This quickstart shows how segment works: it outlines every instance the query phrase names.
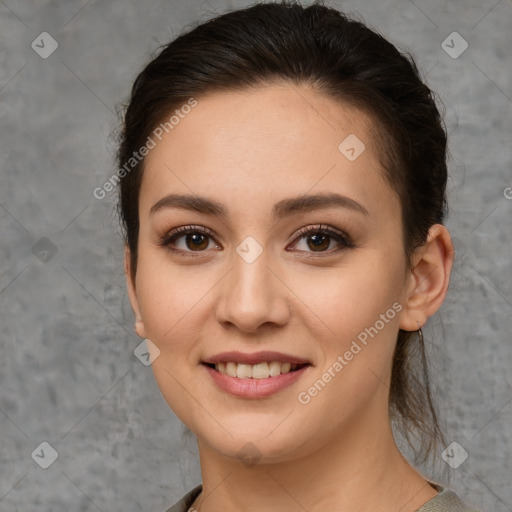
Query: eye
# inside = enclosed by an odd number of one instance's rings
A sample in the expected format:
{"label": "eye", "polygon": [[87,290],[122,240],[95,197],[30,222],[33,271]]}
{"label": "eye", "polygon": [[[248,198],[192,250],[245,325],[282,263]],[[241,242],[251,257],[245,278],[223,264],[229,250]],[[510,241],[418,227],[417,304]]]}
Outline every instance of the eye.
{"label": "eye", "polygon": [[[306,251],[300,250],[302,252],[325,253],[334,253],[343,249],[356,247],[348,235],[343,232],[327,226],[320,225],[318,226],[302,228],[296,233],[295,238],[298,242],[305,241]],[[333,240],[337,243],[339,247],[333,250],[328,250]],[[307,251],[308,247],[311,251]]]}
{"label": "eye", "polygon": [[[295,244],[304,240],[306,241],[306,250],[299,249],[299,252],[326,253],[331,254],[347,248],[353,248],[355,245],[347,234],[328,226],[319,225],[317,226],[301,228],[294,236]],[[165,234],[160,240],[159,245],[171,251],[189,256],[196,256],[192,253],[201,253],[210,248],[210,241],[215,239],[212,231],[202,226],[189,225],[176,228]],[[338,245],[339,248],[328,250],[334,240]],[[216,243],[214,245],[216,249],[220,248]],[[179,242],[182,238],[181,247]],[[313,250],[308,251],[308,248]]]}
{"label": "eye", "polygon": [[[159,245],[175,252],[189,253],[198,252],[202,252],[210,247],[210,240],[214,240],[212,232],[207,228],[200,226],[192,226],[184,226],[174,229],[163,236],[159,243]],[[176,242],[183,238],[181,246]]]}

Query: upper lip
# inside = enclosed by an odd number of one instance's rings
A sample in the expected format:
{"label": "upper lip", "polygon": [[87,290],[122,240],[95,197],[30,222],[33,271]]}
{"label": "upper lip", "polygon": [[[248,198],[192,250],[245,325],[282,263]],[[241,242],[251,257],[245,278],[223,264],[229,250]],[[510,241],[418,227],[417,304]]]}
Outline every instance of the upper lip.
{"label": "upper lip", "polygon": [[202,361],[203,363],[214,364],[224,362],[224,363],[231,362],[254,365],[264,362],[277,362],[295,364],[311,364],[308,360],[293,355],[272,351],[263,351],[252,353],[244,353],[237,351],[230,351],[217,354]]}

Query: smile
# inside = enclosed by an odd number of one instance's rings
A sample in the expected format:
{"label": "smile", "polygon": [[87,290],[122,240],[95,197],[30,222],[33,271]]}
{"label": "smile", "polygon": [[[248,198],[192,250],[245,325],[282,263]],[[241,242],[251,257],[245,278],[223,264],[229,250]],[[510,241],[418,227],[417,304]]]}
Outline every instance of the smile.
{"label": "smile", "polygon": [[277,361],[273,361],[271,362],[264,362],[254,365],[232,362],[212,364],[206,364],[210,367],[221,373],[230,377],[245,379],[251,378],[254,379],[266,379],[270,377],[274,377],[296,371],[298,369],[307,365],[301,364],[281,363]]}
{"label": "smile", "polygon": [[234,396],[246,398],[263,398],[278,392],[290,386],[303,376],[313,366],[309,360],[295,355],[273,351],[262,351],[255,353],[246,353],[238,351],[231,351],[217,354],[202,361],[200,366],[206,370],[218,389]]}

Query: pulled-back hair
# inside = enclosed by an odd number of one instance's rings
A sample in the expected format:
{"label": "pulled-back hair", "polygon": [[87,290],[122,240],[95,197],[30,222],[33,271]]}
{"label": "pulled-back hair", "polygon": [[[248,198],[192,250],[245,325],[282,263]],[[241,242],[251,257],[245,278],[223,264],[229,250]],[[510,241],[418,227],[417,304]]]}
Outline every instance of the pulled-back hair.
{"label": "pulled-back hair", "polygon": [[[268,84],[309,85],[320,93],[365,112],[372,119],[371,136],[388,181],[400,198],[404,238],[403,243],[408,263],[414,250],[425,242],[431,225],[443,222],[446,212],[445,190],[447,178],[446,158],[447,140],[444,124],[436,106],[434,94],[422,80],[412,56],[400,50],[365,24],[319,2],[306,8],[295,2],[283,1],[279,3],[258,3],[249,8],[229,12],[211,19],[191,29],[160,49],[159,53],[142,71],[135,80],[125,112],[118,155],[119,167],[124,166],[160,123],[192,98],[214,92],[251,89]],[[425,461],[443,438],[430,390],[425,347],[422,338],[400,329],[394,354],[389,405],[393,423],[414,449],[417,463]],[[142,159],[120,180],[118,208],[131,258],[132,279],[136,274],[139,225],[139,196],[144,163]]]}

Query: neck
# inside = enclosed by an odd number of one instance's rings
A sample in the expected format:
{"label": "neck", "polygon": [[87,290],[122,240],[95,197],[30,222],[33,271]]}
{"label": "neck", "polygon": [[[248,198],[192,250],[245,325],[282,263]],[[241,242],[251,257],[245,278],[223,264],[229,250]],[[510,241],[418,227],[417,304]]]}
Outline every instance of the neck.
{"label": "neck", "polygon": [[200,512],[260,511],[275,512],[279,511],[316,512],[327,510],[349,510],[353,512],[365,512],[370,510],[412,512],[436,495],[437,491],[408,463],[396,447],[389,421],[384,426],[381,422],[367,421],[362,428],[360,420],[344,429],[342,434],[298,457],[275,463],[259,463],[252,466],[244,465],[241,461],[223,456],[199,439],[198,443],[203,484],[203,491],[193,507]]}

